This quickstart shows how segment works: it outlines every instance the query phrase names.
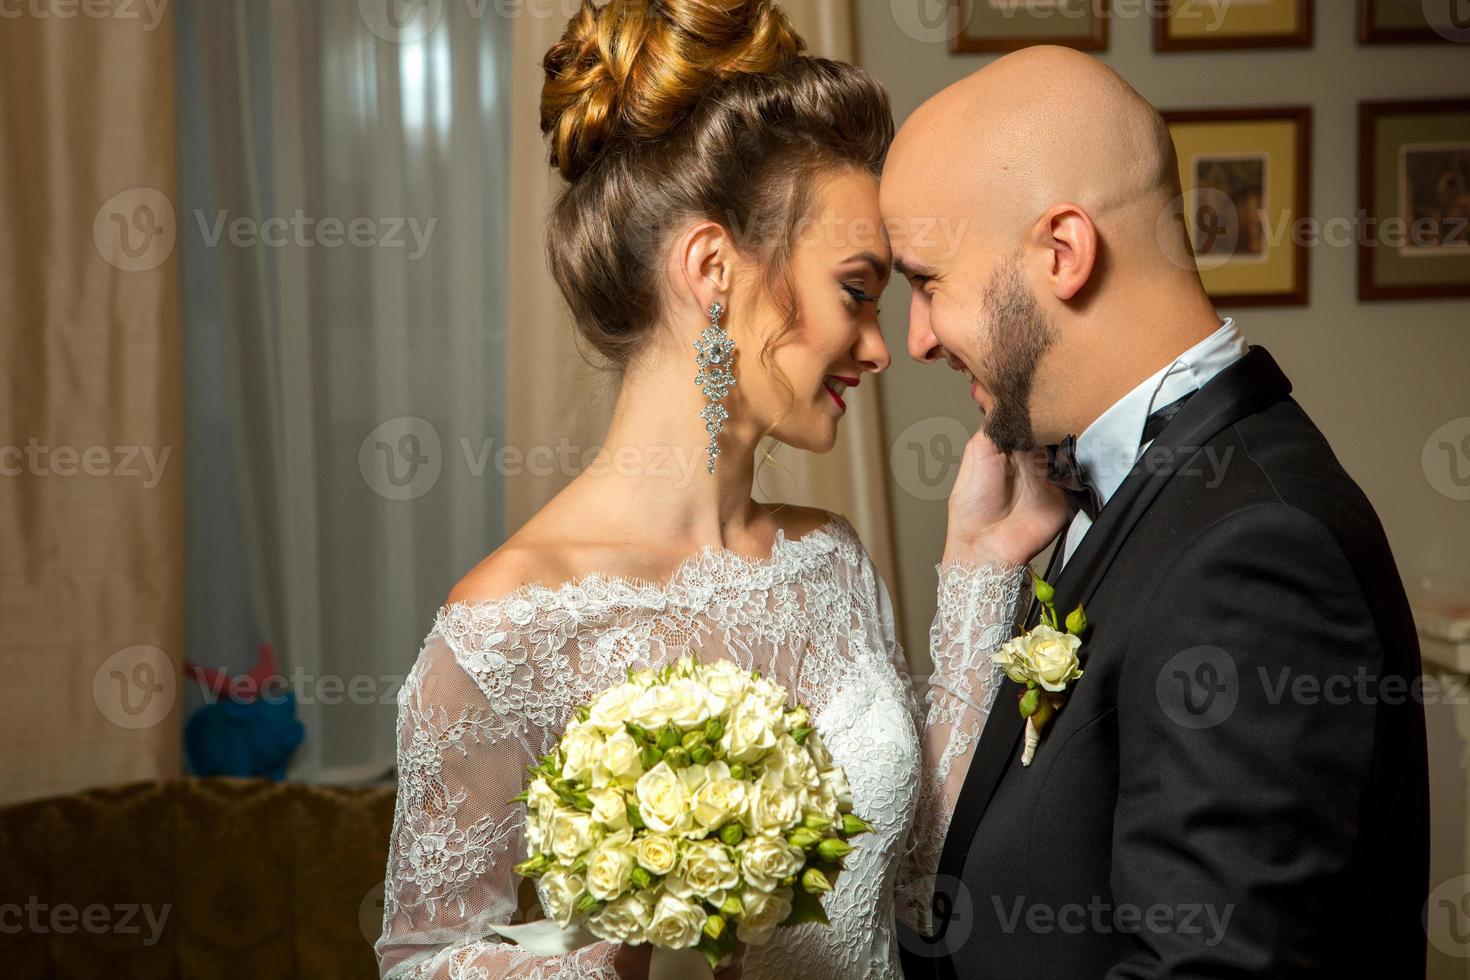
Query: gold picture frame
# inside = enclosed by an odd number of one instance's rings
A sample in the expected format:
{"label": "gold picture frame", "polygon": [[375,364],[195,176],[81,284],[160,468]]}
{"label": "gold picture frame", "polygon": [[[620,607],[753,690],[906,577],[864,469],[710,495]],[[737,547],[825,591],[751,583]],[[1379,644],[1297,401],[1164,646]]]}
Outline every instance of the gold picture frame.
{"label": "gold picture frame", "polygon": [[1261,108],[1178,110],[1163,112],[1178,153],[1186,221],[1201,277],[1213,300],[1226,307],[1307,305],[1310,300],[1310,256],[1302,230],[1310,216],[1312,110],[1308,106]]}
{"label": "gold picture frame", "polygon": [[1059,45],[1086,51],[1104,51],[1108,48],[1110,0],[950,0],[951,33],[950,50],[956,53],[993,53],[1014,51],[1033,45]]}
{"label": "gold picture frame", "polygon": [[1359,297],[1364,301],[1457,298],[1470,297],[1470,97],[1452,99],[1370,102],[1360,104],[1360,209],[1366,234],[1359,235]]}
{"label": "gold picture frame", "polygon": [[1315,0],[1165,0],[1155,10],[1155,50],[1162,52],[1262,48],[1312,47],[1315,35]]}

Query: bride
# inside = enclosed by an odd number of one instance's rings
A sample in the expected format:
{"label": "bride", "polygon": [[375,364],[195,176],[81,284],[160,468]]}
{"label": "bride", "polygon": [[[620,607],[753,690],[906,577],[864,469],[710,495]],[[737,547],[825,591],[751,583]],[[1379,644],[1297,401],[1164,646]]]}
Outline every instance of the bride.
{"label": "bride", "polygon": [[[757,443],[766,436],[811,452],[831,450],[849,397],[890,363],[875,309],[892,261],[877,204],[877,177],[894,129],[885,91],[860,68],[800,54],[803,43],[770,0],[614,0],[599,8],[587,2],[546,57],[540,121],[566,185],[549,221],[549,261],[585,341],[617,368],[622,382],[601,458],[459,583],[441,609],[399,697],[398,796],[387,871],[384,930],[375,947],[384,977],[638,977],[647,970],[647,948],[599,943],[560,957],[540,958],[498,939],[489,927],[537,915],[534,890],[511,870],[523,856],[523,768],[551,749],[575,706],[623,679],[628,668],[665,664],[685,653],[732,660],[781,682],[813,710],[815,727],[852,784],[854,809],[874,825],[824,901],[832,925],[785,928],[721,975],[812,980],[900,977],[893,916],[920,919],[950,812],[994,687],[988,652],[1012,633],[1025,577],[1023,561],[941,565],[941,606],[932,631],[935,671],[924,707],[912,691],[886,591],[850,523],[826,512],[751,500]],[[973,443],[960,475],[975,513],[1015,514],[1014,494],[1039,514],[1041,497],[1007,485],[1002,456]]]}

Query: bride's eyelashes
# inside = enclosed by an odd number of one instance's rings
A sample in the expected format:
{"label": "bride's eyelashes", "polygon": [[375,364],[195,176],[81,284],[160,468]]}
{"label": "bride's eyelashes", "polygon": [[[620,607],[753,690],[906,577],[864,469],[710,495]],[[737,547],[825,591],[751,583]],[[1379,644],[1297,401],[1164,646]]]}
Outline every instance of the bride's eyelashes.
{"label": "bride's eyelashes", "polygon": [[872,303],[876,304],[881,297],[869,294],[860,286],[848,283],[844,283],[840,285],[846,294],[857,304],[868,303]]}

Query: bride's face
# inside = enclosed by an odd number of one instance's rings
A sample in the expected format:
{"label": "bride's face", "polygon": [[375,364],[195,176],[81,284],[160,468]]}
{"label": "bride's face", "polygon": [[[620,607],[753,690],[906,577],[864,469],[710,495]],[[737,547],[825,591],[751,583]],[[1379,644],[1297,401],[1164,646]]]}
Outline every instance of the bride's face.
{"label": "bride's face", "polygon": [[748,356],[739,362],[737,391],[761,430],[784,443],[807,451],[826,452],[835,445],[838,425],[852,399],[870,396],[857,388],[866,375],[875,375],[888,367],[891,358],[880,332],[877,303],[890,275],[892,255],[878,205],[878,180],[867,172],[847,171],[825,178],[814,190],[810,209],[798,225],[789,254],[787,274],[796,316],[788,330],[786,311],[760,288],[754,301],[756,350],[766,349],[765,356]]}

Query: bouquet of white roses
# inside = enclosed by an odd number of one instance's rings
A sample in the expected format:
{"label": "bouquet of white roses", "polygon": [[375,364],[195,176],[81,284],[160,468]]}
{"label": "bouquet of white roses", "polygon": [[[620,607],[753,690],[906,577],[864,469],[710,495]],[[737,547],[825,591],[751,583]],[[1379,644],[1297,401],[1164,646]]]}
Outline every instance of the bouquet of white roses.
{"label": "bouquet of white roses", "polygon": [[822,744],[803,706],[788,709],[789,694],[782,686],[725,660],[703,665],[687,657],[666,668],[631,672],[627,681],[578,708],[557,746],[530,771],[529,787],[517,799],[526,803],[527,858],[515,871],[535,879],[543,911],[564,929],[584,928],[594,936],[631,945],[650,944],[657,950],[697,950],[713,968],[739,944],[765,944],[780,926],[827,919],[818,900],[832,885],[852,847],[848,840],[872,828],[853,813],[847,779]]}

